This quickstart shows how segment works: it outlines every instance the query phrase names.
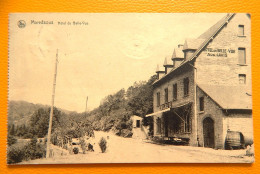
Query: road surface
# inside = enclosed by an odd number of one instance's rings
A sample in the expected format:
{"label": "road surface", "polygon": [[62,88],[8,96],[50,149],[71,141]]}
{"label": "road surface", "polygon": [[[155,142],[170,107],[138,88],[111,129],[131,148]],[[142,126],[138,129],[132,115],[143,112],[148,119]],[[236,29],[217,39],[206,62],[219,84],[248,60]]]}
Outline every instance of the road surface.
{"label": "road surface", "polygon": [[[250,163],[254,161],[254,157],[245,156],[245,150],[216,150],[208,148],[186,146],[164,145],[153,144],[153,143],[144,140],[129,138],[124,138],[116,136],[111,133],[99,132],[95,132],[94,147],[95,152],[86,152],[86,154],[74,154],[64,153],[61,155],[56,155],[52,158],[44,159],[38,159],[29,161],[25,161],[20,164],[49,164],[88,163]],[[108,142],[108,148],[106,153],[101,153],[98,143],[101,137],[105,137]],[[107,140],[107,135],[109,137]]]}

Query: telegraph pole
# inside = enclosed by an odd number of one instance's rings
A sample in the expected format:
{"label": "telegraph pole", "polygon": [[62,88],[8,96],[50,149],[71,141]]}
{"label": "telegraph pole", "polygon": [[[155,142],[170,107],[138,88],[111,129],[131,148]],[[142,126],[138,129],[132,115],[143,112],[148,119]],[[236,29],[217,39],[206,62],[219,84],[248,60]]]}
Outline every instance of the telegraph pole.
{"label": "telegraph pole", "polygon": [[54,105],[55,93],[56,81],[57,73],[58,57],[58,50],[57,48],[56,59],[55,65],[54,78],[53,84],[52,97],[52,101],[50,114],[49,123],[48,131],[47,140],[46,158],[49,158],[50,156],[50,147],[51,131],[52,127],[53,111]]}
{"label": "telegraph pole", "polygon": [[87,107],[88,99],[88,95],[86,99],[86,104],[85,115],[87,115]]}

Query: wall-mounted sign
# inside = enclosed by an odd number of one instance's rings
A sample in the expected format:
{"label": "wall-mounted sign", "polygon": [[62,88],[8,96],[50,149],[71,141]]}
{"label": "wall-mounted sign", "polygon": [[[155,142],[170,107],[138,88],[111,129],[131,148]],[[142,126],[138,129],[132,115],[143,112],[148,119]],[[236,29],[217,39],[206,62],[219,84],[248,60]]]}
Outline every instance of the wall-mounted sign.
{"label": "wall-mounted sign", "polygon": [[206,48],[204,51],[206,52],[207,56],[211,56],[222,57],[227,57],[229,53],[230,54],[235,53],[235,50],[234,49],[230,49],[214,48]]}

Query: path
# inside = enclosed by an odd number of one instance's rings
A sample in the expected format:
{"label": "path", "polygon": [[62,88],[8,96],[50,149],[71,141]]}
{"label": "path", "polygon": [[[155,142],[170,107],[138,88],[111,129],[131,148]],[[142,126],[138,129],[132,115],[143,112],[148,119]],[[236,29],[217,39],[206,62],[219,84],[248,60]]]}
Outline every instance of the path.
{"label": "path", "polygon": [[[47,159],[40,159],[29,161],[24,162],[21,164],[44,164],[49,163],[53,164],[66,163],[167,163],[171,162],[176,163],[249,163],[253,161],[253,157],[244,156],[246,150],[235,150],[231,151],[223,150],[216,150],[208,148],[196,147],[184,146],[164,145],[160,145],[154,144],[138,139],[128,138],[124,138],[116,136],[110,133],[100,132],[95,132],[95,136],[94,145],[95,152],[88,152],[85,154],[76,154],[78,155],[70,154],[66,155]],[[105,153],[101,153],[98,142],[102,136],[105,137],[109,136],[108,143],[108,151]]]}

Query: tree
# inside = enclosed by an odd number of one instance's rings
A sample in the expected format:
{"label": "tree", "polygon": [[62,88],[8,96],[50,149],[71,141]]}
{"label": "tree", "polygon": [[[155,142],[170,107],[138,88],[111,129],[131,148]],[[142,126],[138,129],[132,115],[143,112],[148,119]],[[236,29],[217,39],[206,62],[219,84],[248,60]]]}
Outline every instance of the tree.
{"label": "tree", "polygon": [[147,81],[149,82],[145,82],[135,83],[134,86],[129,87],[127,91],[127,95],[128,101],[127,105],[127,110],[133,114],[131,115],[136,115],[143,116],[153,111],[153,94],[152,83],[155,81],[156,77],[157,76],[153,76]]}
{"label": "tree", "polygon": [[[31,125],[31,130],[30,132],[34,135],[41,138],[45,136],[47,134],[48,130],[50,113],[50,108],[46,109],[41,108],[34,112],[34,113],[31,118],[30,123],[31,121],[30,127]],[[57,127],[60,125],[60,120],[61,112],[56,108],[54,108],[53,112],[53,116],[52,131]]]}
{"label": "tree", "polygon": [[14,136],[15,134],[15,125],[13,124],[9,125],[8,126],[8,133],[9,135]]}

